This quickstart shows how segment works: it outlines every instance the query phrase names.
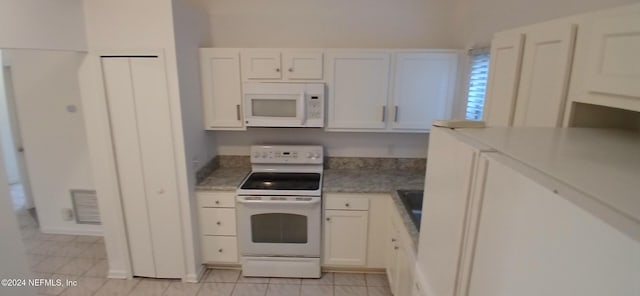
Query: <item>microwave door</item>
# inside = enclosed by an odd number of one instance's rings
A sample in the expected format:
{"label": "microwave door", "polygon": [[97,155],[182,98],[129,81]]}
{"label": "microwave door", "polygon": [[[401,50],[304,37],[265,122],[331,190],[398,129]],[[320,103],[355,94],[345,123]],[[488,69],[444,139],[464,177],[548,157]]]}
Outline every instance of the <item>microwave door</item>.
{"label": "microwave door", "polygon": [[245,116],[247,126],[268,127],[295,127],[302,126],[304,122],[304,93],[298,95],[294,94],[276,95],[265,95],[247,94],[245,98]]}

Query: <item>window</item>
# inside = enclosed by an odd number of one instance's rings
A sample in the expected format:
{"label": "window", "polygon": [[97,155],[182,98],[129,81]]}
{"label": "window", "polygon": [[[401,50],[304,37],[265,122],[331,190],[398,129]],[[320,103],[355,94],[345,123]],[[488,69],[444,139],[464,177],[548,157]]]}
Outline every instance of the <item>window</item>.
{"label": "window", "polygon": [[469,82],[467,92],[467,100],[465,118],[468,120],[482,120],[488,75],[489,65],[489,48],[483,49],[474,49],[469,52],[470,58]]}

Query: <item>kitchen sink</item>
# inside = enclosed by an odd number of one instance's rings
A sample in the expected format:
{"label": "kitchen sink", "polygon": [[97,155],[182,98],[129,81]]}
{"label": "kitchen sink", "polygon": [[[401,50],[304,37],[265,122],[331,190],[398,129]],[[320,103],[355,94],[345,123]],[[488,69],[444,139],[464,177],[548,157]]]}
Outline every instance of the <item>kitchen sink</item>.
{"label": "kitchen sink", "polygon": [[423,193],[425,192],[422,190],[396,190],[409,215],[412,221],[418,230],[420,229],[420,224],[422,213]]}

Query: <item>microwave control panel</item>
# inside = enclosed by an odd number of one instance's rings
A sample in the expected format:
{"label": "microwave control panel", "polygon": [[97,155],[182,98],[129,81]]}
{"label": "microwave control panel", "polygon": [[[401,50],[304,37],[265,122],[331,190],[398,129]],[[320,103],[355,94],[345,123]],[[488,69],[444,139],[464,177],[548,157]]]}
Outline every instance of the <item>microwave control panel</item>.
{"label": "microwave control panel", "polygon": [[307,114],[308,118],[313,119],[317,119],[322,118],[323,112],[322,103],[323,101],[319,95],[308,95],[307,98]]}

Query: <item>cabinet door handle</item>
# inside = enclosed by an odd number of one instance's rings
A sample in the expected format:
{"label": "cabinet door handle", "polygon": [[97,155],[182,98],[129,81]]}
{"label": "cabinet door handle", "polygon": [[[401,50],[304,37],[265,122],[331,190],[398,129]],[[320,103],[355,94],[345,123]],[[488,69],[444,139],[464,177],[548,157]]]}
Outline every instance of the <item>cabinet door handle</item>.
{"label": "cabinet door handle", "polygon": [[217,200],[215,202],[216,205],[220,204],[220,202],[221,201]]}
{"label": "cabinet door handle", "polygon": [[288,70],[289,72],[293,72],[295,70],[293,68],[289,68]]}
{"label": "cabinet door handle", "polygon": [[240,114],[240,106],[238,103],[236,106],[236,112],[238,122],[240,119],[241,121]]}
{"label": "cabinet door handle", "polygon": [[398,250],[400,248],[398,246],[394,246],[394,250]]}
{"label": "cabinet door handle", "polygon": [[382,122],[385,122],[386,120],[386,106],[382,106]]}
{"label": "cabinet door handle", "polygon": [[215,223],[217,224],[216,225],[220,226],[221,224],[221,222],[219,221]]}
{"label": "cabinet door handle", "polygon": [[391,242],[396,242],[397,241],[394,237],[393,239],[392,237]]}
{"label": "cabinet door handle", "polygon": [[280,68],[276,68],[275,70],[276,72],[280,72]]}
{"label": "cabinet door handle", "polygon": [[395,106],[394,117],[394,122],[397,122],[398,120],[398,113],[399,107],[397,106]]}
{"label": "cabinet door handle", "polygon": [[331,221],[330,217],[328,217],[327,216],[326,221]]}
{"label": "cabinet door handle", "polygon": [[345,207],[350,207],[350,204],[349,203],[345,203]]}
{"label": "cabinet door handle", "polygon": [[223,249],[221,248],[217,250],[219,251],[217,252],[222,253],[223,251]]}

